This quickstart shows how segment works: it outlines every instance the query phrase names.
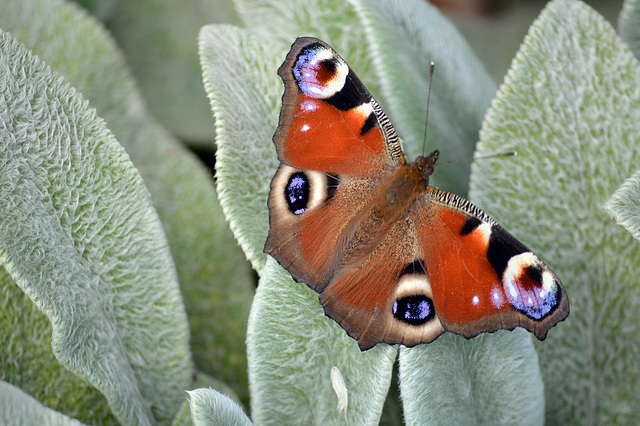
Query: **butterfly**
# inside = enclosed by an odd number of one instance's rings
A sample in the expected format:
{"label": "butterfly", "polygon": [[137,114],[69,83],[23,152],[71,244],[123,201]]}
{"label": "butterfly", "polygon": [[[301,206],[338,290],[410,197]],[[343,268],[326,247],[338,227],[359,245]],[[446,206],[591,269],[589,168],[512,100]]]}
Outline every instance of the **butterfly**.
{"label": "butterfly", "polygon": [[543,341],[550,329],[569,315],[569,302],[565,288],[555,273],[527,247],[501,227],[496,221],[466,199],[427,185],[438,158],[437,150],[408,164],[398,136],[384,112],[346,62],[326,42],[303,36],[295,41],[278,72],[285,85],[278,127],[273,137],[280,165],[272,181],[268,200],[270,227],[264,251],[275,258],[297,282],[303,282],[317,292],[326,315],[336,321],[365,351],[380,342],[410,346],[431,342],[446,331],[470,338],[484,332],[523,327]]}

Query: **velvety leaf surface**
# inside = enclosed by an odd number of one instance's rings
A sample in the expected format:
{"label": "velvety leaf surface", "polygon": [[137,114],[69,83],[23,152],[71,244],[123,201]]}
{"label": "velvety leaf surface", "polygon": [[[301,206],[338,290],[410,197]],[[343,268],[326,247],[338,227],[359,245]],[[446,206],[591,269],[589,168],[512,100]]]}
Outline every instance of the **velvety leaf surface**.
{"label": "velvety leaf surface", "polygon": [[280,62],[284,61],[284,55],[297,37],[304,36],[316,37],[328,43],[345,59],[381,105],[385,106],[385,100],[380,97],[380,87],[371,56],[372,51],[365,41],[366,35],[361,19],[350,2],[342,0],[285,0],[281,1],[261,0],[236,0],[238,10],[245,24],[254,36],[268,40],[281,48],[283,53]]}
{"label": "velvety leaf surface", "polygon": [[630,48],[637,58],[640,57],[640,0],[625,0],[618,19],[618,29],[620,37],[626,42],[627,42]]}
{"label": "velvety leaf surface", "polygon": [[48,425],[71,426],[80,426],[82,423],[65,415],[44,406],[35,399],[17,387],[0,380],[0,423],[6,426],[14,425],[33,424]]}
{"label": "velvety leaf surface", "polygon": [[501,331],[494,334],[485,334],[469,340],[453,335],[444,335],[433,343],[412,348],[400,348],[400,387],[404,403],[404,416],[407,424],[479,424],[544,425],[544,402],[543,385],[536,352],[533,347],[531,334],[518,328],[514,331]]}
{"label": "velvety leaf surface", "polygon": [[640,172],[636,172],[635,174],[625,181],[623,185],[611,196],[604,206],[605,211],[620,225],[626,228],[631,235],[638,240],[640,240]]}
{"label": "velvety leaf surface", "polygon": [[[426,2],[418,0],[351,0],[363,22],[369,41],[368,45],[376,67],[386,100],[387,112],[400,135],[404,139],[406,152],[410,160],[422,153],[428,90],[430,62],[435,62],[435,67],[429,113],[426,153],[438,148],[441,152],[440,161],[446,161],[472,158],[483,117],[496,91],[496,87],[455,27],[433,6]],[[465,196],[468,188],[469,162],[439,167],[430,180],[431,185]]]}
{"label": "velvety leaf surface", "polygon": [[248,403],[245,336],[247,319],[254,289],[253,278],[224,218],[210,174],[175,138],[150,118],[134,81],[124,64],[124,58],[105,30],[78,7],[59,0],[27,0],[21,1],[1,0],[0,26],[15,34],[87,97],[127,151],[143,178],[163,224],[176,266],[191,328],[191,344],[196,367],[228,383]]}
{"label": "velvety leaf surface", "polygon": [[227,396],[216,391],[210,388],[202,388],[188,391],[192,422],[195,426],[204,425],[251,425],[253,424],[237,403]]}
{"label": "velvety leaf surface", "polygon": [[194,390],[198,390],[202,388],[207,388],[207,391],[215,392],[219,394],[223,394],[225,398],[229,398],[233,402],[242,410],[243,408],[240,399],[232,389],[224,383],[212,377],[200,372],[198,372],[194,382],[189,390],[186,391],[186,397],[175,418],[173,419],[172,426],[189,426],[193,424],[191,413],[189,392]]}
{"label": "velvety leaf surface", "polygon": [[640,65],[607,22],[590,8],[575,0],[551,1],[531,28],[489,112],[481,134],[480,155],[516,149],[520,154],[514,158],[477,162],[472,166],[471,198],[550,264],[566,285],[571,305],[570,317],[551,331],[547,340],[537,344],[545,387],[547,422],[551,424],[611,424],[634,423],[640,416],[640,329],[640,304],[637,271],[640,247],[627,232],[608,218],[601,206],[623,182],[637,170],[640,151]]}
{"label": "velvety leaf surface", "polygon": [[188,386],[191,372],[186,319],[171,258],[162,228],[140,177],[124,151],[80,95],[8,34],[0,35],[0,140],[0,200],[0,261],[21,288],[52,322],[52,351],[63,365],[100,389],[106,396],[114,413],[125,423],[147,423],[171,419],[178,407],[182,390]]}
{"label": "velvety leaf surface", "polygon": [[[364,352],[360,351],[355,340],[347,336],[345,332],[337,323],[325,316],[317,295],[304,284],[294,283],[289,274],[280,267],[274,259],[269,259],[261,278],[250,316],[248,340],[250,383],[252,398],[252,419],[258,424],[376,424],[379,420],[390,383],[393,364],[398,347],[382,344]],[[332,385],[331,370],[333,366],[338,367],[345,381],[348,397],[347,412],[338,411],[338,397]]]}
{"label": "velvety leaf surface", "polygon": [[[4,344],[0,346],[0,379],[10,383],[49,407],[90,424],[119,424],[111,411],[104,395],[97,389],[60,365],[51,350],[52,327],[50,321],[33,303],[14,281],[4,267],[0,267],[0,340]],[[29,423],[25,417],[20,423]]]}
{"label": "velvety leaf surface", "polygon": [[279,101],[282,89],[276,70],[286,52],[280,50],[273,44],[253,38],[245,31],[231,26],[214,25],[201,28],[199,39],[204,84],[216,119],[217,149],[216,159],[217,182],[220,201],[236,238],[256,270],[261,271],[266,260],[263,250],[268,231],[268,219],[267,198],[271,180],[278,164],[275,150],[271,139],[277,123]]}

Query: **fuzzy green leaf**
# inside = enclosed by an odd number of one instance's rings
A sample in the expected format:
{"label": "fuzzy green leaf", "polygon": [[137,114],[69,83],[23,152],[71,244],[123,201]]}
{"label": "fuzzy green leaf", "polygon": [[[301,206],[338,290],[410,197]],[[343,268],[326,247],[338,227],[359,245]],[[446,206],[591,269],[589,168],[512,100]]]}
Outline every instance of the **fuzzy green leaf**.
{"label": "fuzzy green leaf", "polygon": [[245,425],[247,426],[253,424],[236,402],[227,396],[216,391],[210,388],[202,388],[188,392],[192,419],[194,426],[205,425],[235,425],[240,426]]}
{"label": "fuzzy green leaf", "polygon": [[23,290],[52,321],[52,344],[55,355],[64,366],[90,382],[105,394],[113,411],[124,422],[148,423],[172,418],[179,405],[182,391],[189,385],[191,372],[186,319],[171,258],[162,228],[140,177],[124,151],[80,95],[8,34],[1,32],[0,107],[0,200],[0,261]]}
{"label": "fuzzy green leaf", "polygon": [[[257,424],[275,423],[286,424],[332,424],[347,423],[375,424],[379,420],[390,383],[392,368],[397,351],[396,346],[380,345],[362,353],[355,342],[337,323],[325,316],[316,293],[303,284],[294,283],[289,274],[270,258],[262,275],[251,312],[247,342],[249,355],[250,386],[252,394],[252,417]],[[332,384],[331,369],[336,366],[345,380],[348,397],[346,412],[338,409],[338,396]]]}
{"label": "fuzzy green leaf", "polygon": [[206,99],[203,95],[197,51],[196,39],[199,27],[213,23],[239,23],[239,18],[235,12],[232,0],[87,0],[77,0],[106,25],[126,56],[127,62],[137,81],[150,111],[164,126],[181,139],[191,144],[208,145],[213,141],[214,129]]}
{"label": "fuzzy green leaf", "polygon": [[530,334],[523,330],[505,331],[480,336],[468,341],[459,336],[449,335],[443,336],[433,343],[412,348],[402,348],[400,352],[400,386],[404,404],[405,421],[409,424],[479,424],[540,425],[544,423],[544,404],[543,385],[537,358]]}
{"label": "fuzzy green leaf", "polygon": [[618,30],[621,38],[628,43],[629,47],[638,59],[640,56],[640,0],[625,0],[623,4],[622,9],[618,18]]}
{"label": "fuzzy green leaf", "polygon": [[17,387],[0,380],[0,423],[6,426],[17,425],[32,424],[70,426],[80,426],[82,423],[44,406],[35,399]]}
{"label": "fuzzy green leaf", "polygon": [[640,241],[640,170],[624,182],[624,183],[609,199],[604,206],[605,211],[620,225],[627,229],[632,236]]}
{"label": "fuzzy green leaf", "polygon": [[537,344],[545,386],[547,422],[554,424],[576,424],[593,423],[610,424],[633,423],[640,417],[640,332],[640,303],[635,265],[640,257],[640,248],[629,234],[609,220],[601,206],[626,178],[635,172],[640,154],[640,66],[626,45],[603,18],[581,2],[573,0],[553,0],[533,24],[485,121],[478,150],[480,155],[517,149],[518,157],[477,162],[472,167],[471,198],[535,251],[553,267],[566,285],[571,304],[569,319],[552,329],[546,341]]}
{"label": "fuzzy green leaf", "polygon": [[[368,89],[381,104],[386,105],[380,93],[379,79],[373,64],[372,52],[365,42],[366,34],[360,18],[351,3],[343,0],[288,0],[275,2],[270,0],[237,0],[238,10],[246,25],[256,37],[269,40],[280,47],[285,55],[296,38],[302,36],[313,36],[325,41],[347,60],[349,65],[366,84]],[[284,61],[284,55],[282,55],[279,62]]]}
{"label": "fuzzy green leaf", "polygon": [[52,325],[49,320],[33,303],[11,277],[4,267],[0,268],[0,342],[5,342],[0,347],[0,378],[11,383],[49,407],[90,424],[118,424],[117,420],[111,411],[108,402],[102,393],[90,384],[61,366],[51,350]]}
{"label": "fuzzy green leaf", "polygon": [[270,181],[279,163],[271,140],[277,121],[281,84],[275,71],[285,52],[277,53],[279,49],[270,43],[250,37],[246,31],[231,26],[213,25],[203,27],[200,33],[199,42],[204,84],[216,119],[217,148],[217,182],[220,201],[236,238],[256,270],[261,271],[266,260],[263,250],[268,230],[268,212],[266,205]]}
{"label": "fuzzy green leaf", "polygon": [[125,61],[109,34],[75,5],[57,0],[0,0],[0,26],[16,35],[90,100],[123,146],[142,175],[164,227],[178,273],[191,327],[191,342],[195,364],[200,370],[217,377],[230,385],[248,403],[245,338],[247,321],[254,288],[253,278],[224,218],[209,172],[172,136],[149,117],[135,83],[123,65]]}
{"label": "fuzzy green leaf", "polygon": [[[368,37],[370,50],[377,69],[386,101],[386,110],[400,135],[405,140],[405,149],[410,159],[422,152],[429,78],[430,61],[435,61],[435,70],[431,95],[427,141],[427,153],[434,149],[441,150],[440,159],[444,161],[472,158],[483,117],[496,91],[496,87],[457,30],[441,14],[434,6],[419,0],[351,0],[362,19]],[[431,184],[464,196],[468,188],[469,162],[439,168],[431,178]]]}

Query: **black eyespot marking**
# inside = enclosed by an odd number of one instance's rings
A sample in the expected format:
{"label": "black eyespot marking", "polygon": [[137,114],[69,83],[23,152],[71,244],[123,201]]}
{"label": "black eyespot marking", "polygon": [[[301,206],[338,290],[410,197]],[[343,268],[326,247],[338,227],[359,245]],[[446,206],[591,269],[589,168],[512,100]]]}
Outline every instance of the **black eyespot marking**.
{"label": "black eyespot marking", "polygon": [[541,286],[543,282],[543,268],[539,265],[530,265],[526,267],[525,274],[529,279],[527,281],[530,283],[535,283],[537,287]]}
{"label": "black eyespot marking", "polygon": [[398,278],[399,278],[405,275],[419,274],[424,275],[428,274],[424,268],[424,262],[420,259],[416,259],[411,263],[407,264],[400,273]]}
{"label": "black eyespot marking", "polygon": [[525,252],[531,251],[522,243],[502,228],[501,226],[494,224],[492,228],[487,255],[489,261],[491,265],[496,272],[498,277],[502,279],[504,273],[511,258]]}
{"label": "black eyespot marking", "polygon": [[294,214],[298,215],[302,213],[306,210],[309,201],[310,185],[308,177],[303,172],[298,172],[291,175],[285,188],[284,194],[289,210]]}
{"label": "black eyespot marking", "polygon": [[477,218],[473,217],[468,217],[461,231],[461,235],[467,235],[474,231],[476,228],[482,224],[482,221]]}
{"label": "black eyespot marking", "polygon": [[321,61],[321,66],[324,67],[325,71],[329,74],[334,76],[338,68],[338,59],[334,57],[335,58],[331,58],[327,59]]}
{"label": "black eyespot marking", "polygon": [[509,302],[514,308],[527,316],[536,320],[541,320],[555,310],[560,304],[561,293],[557,284],[553,286],[552,291],[545,291],[543,287],[543,275],[544,271],[542,267],[538,265],[532,265],[524,268],[523,273],[518,278],[517,283],[509,282],[505,285],[506,294]]}
{"label": "black eyespot marking", "polygon": [[410,325],[416,326],[420,326],[435,318],[435,311],[432,300],[422,295],[416,295],[414,296],[409,296],[396,300],[393,305],[392,311],[395,318]]}
{"label": "black eyespot marking", "polygon": [[345,111],[349,110],[370,101],[371,96],[365,87],[360,81],[353,71],[350,68],[343,87],[331,97],[324,99],[324,101],[334,106],[340,110]]}
{"label": "black eyespot marking", "polygon": [[372,112],[371,112],[363,125],[361,129],[360,135],[363,136],[368,132],[376,126],[377,120],[374,113]]}

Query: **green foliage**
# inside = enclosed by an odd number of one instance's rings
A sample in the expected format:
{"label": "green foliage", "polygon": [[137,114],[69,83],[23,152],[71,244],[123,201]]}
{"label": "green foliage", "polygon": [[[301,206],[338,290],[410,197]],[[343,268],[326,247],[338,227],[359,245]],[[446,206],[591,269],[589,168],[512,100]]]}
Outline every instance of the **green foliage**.
{"label": "green foliage", "polygon": [[194,426],[207,425],[225,425],[244,426],[252,424],[250,420],[236,403],[228,397],[212,389],[201,388],[188,392],[191,415]]}
{"label": "green foliage", "polygon": [[626,45],[604,19],[580,1],[556,0],[549,4],[532,26],[485,120],[478,146],[479,155],[517,149],[519,156],[512,159],[478,162],[473,165],[470,196],[547,260],[565,283],[571,302],[571,313],[568,319],[551,331],[548,340],[537,345],[545,386],[547,421],[556,424],[581,424],[588,423],[615,424],[634,423],[640,415],[640,359],[637,355],[640,351],[640,305],[636,267],[640,254],[640,246],[627,233],[608,218],[601,207],[623,181],[637,170],[640,153],[640,66]]}
{"label": "green foliage", "polygon": [[[124,162],[134,161],[137,171],[128,163],[132,173],[142,175],[163,228],[148,233],[140,240],[151,257],[156,243],[162,255],[154,254],[155,261],[147,265],[136,256],[136,246],[127,240],[136,237],[135,226],[121,230],[127,237],[117,234],[118,250],[111,248],[101,233],[111,230],[111,221],[119,215],[128,215],[134,206],[111,205],[99,215],[83,217],[92,211],[84,207],[86,203],[93,204],[105,196],[88,186],[84,173],[77,172],[79,177],[66,173],[60,187],[69,195],[53,210],[51,227],[55,225],[57,215],[73,238],[48,250],[45,256],[54,265],[56,253],[68,247],[70,256],[75,250],[81,257],[87,246],[94,247],[93,264],[104,265],[108,254],[123,261],[88,273],[91,281],[100,282],[100,273],[120,276],[135,283],[135,298],[126,287],[119,285],[104,296],[91,298],[97,310],[122,310],[131,315],[124,318],[125,324],[104,322],[118,336],[135,340],[132,368],[137,376],[130,380],[134,387],[142,387],[143,405],[162,406],[154,421],[166,422],[171,419],[189,387],[192,373],[181,297],[177,291],[174,260],[191,327],[193,357],[199,369],[223,380],[247,403],[248,397],[245,344],[246,326],[253,289],[251,274],[225,222],[209,172],[168,133],[148,116],[142,99],[118,49],[108,34],[92,19],[74,5],[58,0],[28,0],[17,2],[2,0],[0,27],[14,34],[87,97],[128,153],[121,153]],[[110,411],[123,402],[111,403],[88,381],[61,367],[51,350],[51,326],[48,320],[16,286],[16,275],[2,270],[2,298],[8,302],[0,313],[3,341],[12,343],[0,347],[0,377],[18,386],[49,406],[90,423],[113,423],[115,419]],[[73,167],[90,170],[84,162],[92,152],[84,139],[91,135],[76,126],[59,125],[56,120],[32,121],[23,130],[35,134],[35,125],[41,125],[39,144],[47,148],[45,157],[53,162],[60,138],[68,138],[71,149],[81,150]],[[23,67],[13,67],[2,78],[23,78],[22,83],[3,85],[5,108],[12,113],[16,111],[13,103],[26,89],[47,93],[63,83],[48,69],[41,74],[51,76],[37,80]],[[156,403],[146,396],[154,392],[149,380],[162,382],[162,393],[171,393],[172,402],[160,400]],[[110,159],[95,164],[97,179],[114,167]],[[56,211],[65,207],[68,198],[80,198],[68,205],[84,208],[63,214]],[[133,192],[106,179],[102,184],[113,187],[109,191]],[[96,113],[83,103],[77,114],[87,116]],[[168,355],[175,358],[167,365],[151,361]],[[24,266],[23,254],[12,248],[17,264]],[[104,135],[114,147],[118,145],[102,123]],[[34,161],[43,153],[32,148],[21,150],[32,154]],[[148,194],[139,180],[137,189],[149,203]],[[41,161],[35,169],[35,177],[44,178]],[[156,213],[148,205],[146,215],[157,221]],[[180,369],[180,379],[166,374]],[[0,226],[11,226],[3,214]],[[16,129],[4,128],[13,138]],[[9,56],[3,54],[0,61],[8,62]],[[152,343],[149,338],[162,340],[160,344]],[[63,125],[68,110],[62,110]],[[144,353],[150,350],[154,353],[151,359]],[[92,197],[79,196],[87,190]],[[148,310],[159,310],[150,317]],[[31,225],[23,219],[23,228]],[[0,261],[6,267],[7,256]],[[54,97],[49,102],[63,102]],[[94,313],[94,323],[101,317]],[[146,229],[137,224],[140,233]]]}
{"label": "green foliage", "polygon": [[61,364],[102,391],[115,414],[124,422],[150,423],[153,418],[171,419],[191,375],[185,315],[171,258],[161,226],[142,181],[126,154],[83,98],[5,32],[0,35],[2,104],[0,108],[1,132],[0,197],[3,201],[0,226],[0,259],[14,280],[52,323],[52,346],[54,354]]}
{"label": "green foliage", "polygon": [[636,57],[640,56],[640,1],[636,0],[625,0],[618,21],[618,28],[620,37],[628,43],[629,47],[634,53]]}
{"label": "green foliage", "polygon": [[21,419],[28,419],[33,424],[47,424],[65,426],[79,426],[83,424],[56,411],[48,408],[39,403],[38,401],[22,391],[17,387],[5,382],[0,381],[0,421],[3,425],[18,424]]}
{"label": "green foliage", "polygon": [[[439,148],[441,162],[472,157],[478,133],[484,114],[496,92],[496,87],[456,29],[436,9],[419,0],[400,0],[379,2],[370,0],[352,0],[361,18],[368,37],[370,54],[377,70],[384,95],[381,99],[386,112],[391,116],[400,136],[405,142],[405,149],[408,157],[413,158],[421,153],[424,134],[430,62],[435,63],[434,82],[431,93],[432,107],[429,112],[426,153]],[[465,196],[468,189],[469,163],[460,163],[441,168],[429,179],[432,185]]]}
{"label": "green foliage", "polygon": [[616,220],[618,224],[624,227],[635,239],[640,240],[640,170],[629,177],[624,183],[609,199],[605,204],[604,208],[610,216]]}
{"label": "green foliage", "polygon": [[[309,424],[313,423],[326,424],[354,423],[375,424],[380,417],[390,383],[393,363],[397,353],[397,346],[379,345],[366,352],[361,352],[355,341],[346,335],[339,325],[325,316],[316,294],[305,286],[293,282],[289,274],[280,267],[274,260],[270,259],[263,272],[253,306],[249,323],[248,347],[250,380],[252,403],[252,417],[257,424]],[[338,397],[332,385],[331,370],[332,366],[337,366],[345,380],[348,394],[348,407],[346,413],[338,411]]]}
{"label": "green foliage", "polygon": [[200,27],[207,24],[228,22],[239,23],[232,0],[74,0],[84,6],[107,27],[122,50],[152,115],[174,134],[187,143],[199,146],[210,146],[214,128],[203,91],[197,52],[196,38]]}
{"label": "green foliage", "polygon": [[[243,409],[251,393],[251,416],[256,423],[371,423],[394,420],[388,394],[395,369],[405,423],[634,423],[638,416],[640,298],[633,268],[639,257],[639,193],[640,67],[625,43],[601,17],[577,0],[552,0],[531,28],[496,98],[494,85],[457,32],[432,6],[418,0],[310,0],[300,1],[236,0],[239,18],[223,2],[177,2],[79,1],[110,27],[113,37],[77,6],[61,0],[0,0],[0,262],[0,423],[77,423],[67,415],[91,424],[251,424]],[[312,35],[328,41],[348,62],[386,110],[412,156],[421,150],[429,61],[436,61],[427,149],[441,149],[445,160],[472,156],[479,132],[478,155],[518,150],[516,158],[487,160],[468,165],[439,167],[432,183],[469,197],[548,261],[566,285],[571,302],[571,316],[538,344],[523,330],[484,335],[469,341],[451,334],[412,349],[381,344],[363,354],[338,325],[324,316],[316,295],[261,252],[268,230],[267,193],[278,163],[271,139],[277,123],[282,87],[276,72],[295,36]],[[211,135],[212,119],[203,113],[195,57],[195,31],[205,22],[241,19],[247,30],[223,24],[202,27],[198,45],[204,86],[215,117],[219,203],[208,171],[168,132],[151,118],[131,73],[137,76],[150,109],[175,133],[198,144]],[[620,35],[637,52],[638,1],[628,0],[619,18]],[[340,369],[348,397],[346,411],[340,410],[331,367]],[[233,237],[262,278],[249,315],[253,291],[251,275]],[[114,39],[121,45],[134,72],[129,72]]]}

